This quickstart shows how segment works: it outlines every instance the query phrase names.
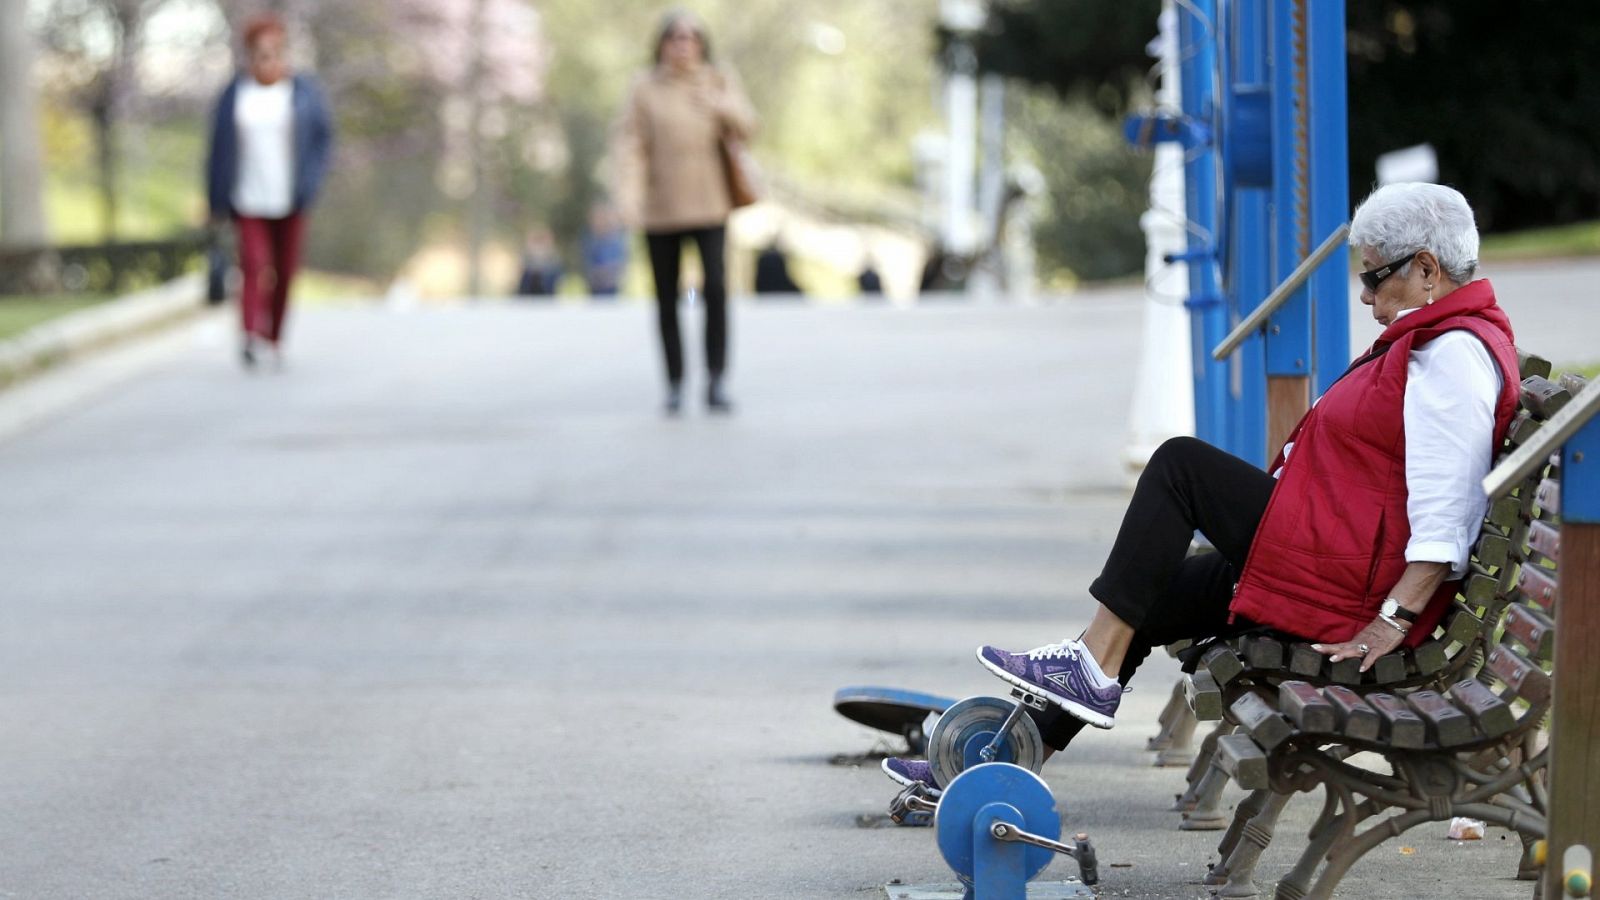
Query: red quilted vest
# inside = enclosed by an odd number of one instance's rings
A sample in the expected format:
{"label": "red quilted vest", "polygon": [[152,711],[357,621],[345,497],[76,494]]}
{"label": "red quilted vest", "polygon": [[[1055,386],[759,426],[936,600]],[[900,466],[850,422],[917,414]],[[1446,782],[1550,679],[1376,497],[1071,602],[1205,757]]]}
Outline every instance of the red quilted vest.
{"label": "red quilted vest", "polygon": [[[1404,395],[1410,351],[1449,330],[1471,330],[1485,345],[1501,370],[1503,385],[1495,410],[1495,448],[1499,447],[1516,410],[1520,381],[1512,329],[1487,280],[1476,280],[1394,322],[1299,422],[1289,439],[1295,444],[1286,466],[1281,452],[1271,469],[1284,468],[1266,508],[1229,609],[1235,616],[1309,639],[1332,642],[1348,640],[1370,623],[1407,564],[1403,556],[1410,536],[1405,473]],[[1413,647],[1431,635],[1457,589],[1456,581],[1443,584],[1404,642]]]}

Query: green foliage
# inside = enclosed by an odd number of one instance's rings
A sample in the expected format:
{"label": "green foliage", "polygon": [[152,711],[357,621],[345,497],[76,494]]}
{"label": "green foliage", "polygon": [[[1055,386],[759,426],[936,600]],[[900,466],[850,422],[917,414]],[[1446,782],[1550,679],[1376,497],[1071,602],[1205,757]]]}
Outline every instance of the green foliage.
{"label": "green foliage", "polygon": [[12,296],[0,297],[0,340],[9,339],[47,321],[103,302],[108,298],[104,296],[82,295],[65,296]]}
{"label": "green foliage", "polygon": [[1352,195],[1357,199],[1371,180],[1377,154],[1416,143],[1430,142],[1439,153],[1441,180],[1462,190],[1473,203],[1481,229],[1511,229],[1591,219],[1600,216],[1600,118],[1600,70],[1592,50],[1600,44],[1600,18],[1585,0],[1539,0],[1519,5],[1512,15],[1504,4],[1455,0],[1391,0],[1382,4],[1352,4],[1349,14],[1350,127]]}
{"label": "green foliage", "polygon": [[1551,258],[1600,255],[1600,220],[1567,225],[1497,234],[1486,236],[1482,241],[1480,256],[1488,260]]}
{"label": "green foliage", "polygon": [[1144,258],[1144,244],[1138,218],[1147,205],[1151,157],[1130,150],[1115,122],[1104,117],[1084,99],[1064,104],[1044,90],[1021,91],[1009,106],[1013,150],[1029,159],[1045,177],[1047,193],[1034,233],[1042,277],[1049,282],[1069,273],[1079,279],[1096,280],[1124,276],[1141,271]]}
{"label": "green foliage", "polygon": [[[187,115],[138,123],[127,128],[116,233],[121,240],[163,239],[195,226],[203,217],[201,171],[204,151],[200,120]],[[50,108],[44,111],[42,137],[46,161],[45,206],[52,240],[66,244],[95,243],[103,238],[100,202],[94,164],[91,127],[87,117],[68,109]]]}
{"label": "green foliage", "polygon": [[997,0],[990,5],[988,20],[976,43],[981,69],[1053,89],[1060,97],[1089,102],[1103,114],[1117,115],[1142,96],[1139,87],[1154,63],[1144,49],[1155,33],[1160,0],[1124,0],[1115,4],[1097,0]]}

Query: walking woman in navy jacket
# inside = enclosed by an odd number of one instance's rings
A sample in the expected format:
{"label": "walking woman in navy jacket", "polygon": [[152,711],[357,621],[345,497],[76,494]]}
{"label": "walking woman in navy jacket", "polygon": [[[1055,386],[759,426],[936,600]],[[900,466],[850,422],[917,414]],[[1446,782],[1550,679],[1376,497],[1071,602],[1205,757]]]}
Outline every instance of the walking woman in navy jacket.
{"label": "walking woman in navy jacket", "polygon": [[299,259],[308,208],[313,204],[326,171],[333,138],[331,119],[320,87],[310,75],[289,73],[285,26],[276,16],[253,18],[243,30],[247,67],[222,93],[214,115],[208,164],[208,196],[212,220],[233,219],[237,231],[242,284],[240,303],[242,323],[241,359],[250,368],[264,349],[281,364],[280,346],[290,287]]}

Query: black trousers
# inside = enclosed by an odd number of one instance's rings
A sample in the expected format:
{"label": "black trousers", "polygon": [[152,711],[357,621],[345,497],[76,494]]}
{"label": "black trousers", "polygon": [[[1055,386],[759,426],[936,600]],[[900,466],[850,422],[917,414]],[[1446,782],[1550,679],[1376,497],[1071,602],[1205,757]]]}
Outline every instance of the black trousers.
{"label": "black trousers", "polygon": [[726,368],[728,327],[725,267],[725,226],[669,232],[647,232],[646,236],[657,300],[658,321],[668,380],[672,386],[680,385],[684,375],[684,357],[679,325],[678,306],[680,268],[683,239],[692,238],[697,246],[704,273],[703,293],[705,308],[705,358],[708,371],[713,379],[719,378]]}
{"label": "black trousers", "polygon": [[[1250,623],[1228,623],[1232,589],[1242,568],[1276,481],[1261,469],[1195,438],[1169,439],[1158,448],[1141,475],[1103,570],[1088,589],[1093,596],[1136,631],[1117,678],[1125,687],[1153,648],[1186,638],[1201,639],[1242,630]],[[1054,709],[1036,717],[1047,745],[1062,750],[1086,723]],[[1187,556],[1195,531],[1205,536],[1218,552]]]}

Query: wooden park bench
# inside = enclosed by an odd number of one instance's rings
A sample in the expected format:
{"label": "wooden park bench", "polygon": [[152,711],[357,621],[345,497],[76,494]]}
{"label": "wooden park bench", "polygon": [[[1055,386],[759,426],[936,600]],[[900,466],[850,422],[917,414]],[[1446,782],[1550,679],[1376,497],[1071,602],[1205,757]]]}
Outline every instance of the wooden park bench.
{"label": "wooden park bench", "polygon": [[[1559,442],[1600,409],[1595,387],[1558,417],[1585,383],[1570,374],[1551,381],[1548,362],[1523,355],[1521,405],[1491,481],[1515,468],[1515,478],[1491,496],[1490,508],[1453,610],[1421,646],[1383,656],[1364,674],[1356,658],[1333,664],[1300,639],[1271,632],[1250,633],[1189,650],[1201,654],[1193,673],[1179,683],[1162,717],[1162,732],[1150,741],[1160,764],[1174,764],[1184,756],[1197,721],[1217,722],[1190,767],[1189,790],[1178,799],[1188,829],[1227,828],[1208,881],[1222,897],[1254,897],[1254,868],[1284,806],[1294,794],[1322,789],[1323,804],[1298,863],[1276,886],[1277,900],[1329,897],[1348,868],[1377,845],[1418,825],[1464,815],[1518,831],[1526,849],[1517,877],[1535,879],[1542,868],[1533,847],[1546,836],[1550,810],[1543,728],[1552,703],[1555,614],[1562,533]],[[1217,807],[1229,779],[1252,792],[1228,819]],[[1349,758],[1364,751],[1384,758],[1388,773],[1352,765]]]}

